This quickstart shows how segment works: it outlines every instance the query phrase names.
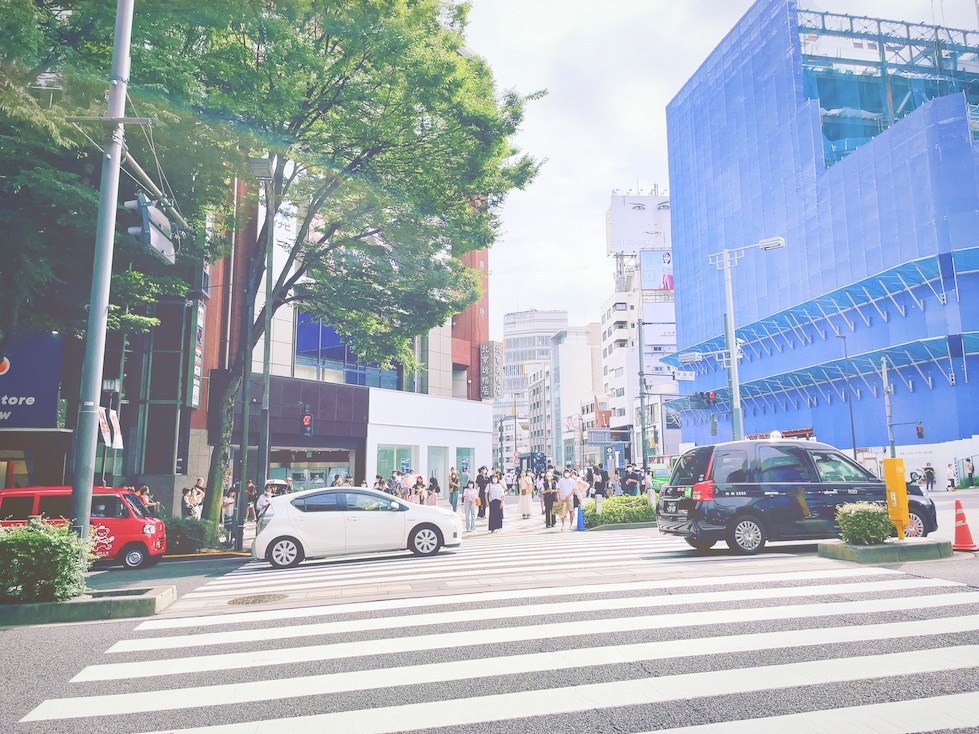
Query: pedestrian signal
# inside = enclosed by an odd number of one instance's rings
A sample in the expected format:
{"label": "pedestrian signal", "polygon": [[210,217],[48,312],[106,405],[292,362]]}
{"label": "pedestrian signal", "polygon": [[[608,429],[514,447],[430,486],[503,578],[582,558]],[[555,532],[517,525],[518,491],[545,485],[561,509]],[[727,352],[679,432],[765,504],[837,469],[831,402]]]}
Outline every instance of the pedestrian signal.
{"label": "pedestrian signal", "polygon": [[301,417],[302,433],[303,437],[311,438],[313,435],[313,416],[309,414],[306,414]]}
{"label": "pedestrian signal", "polygon": [[924,438],[923,428],[921,424],[919,423],[917,427],[916,432],[917,437],[919,440]]}

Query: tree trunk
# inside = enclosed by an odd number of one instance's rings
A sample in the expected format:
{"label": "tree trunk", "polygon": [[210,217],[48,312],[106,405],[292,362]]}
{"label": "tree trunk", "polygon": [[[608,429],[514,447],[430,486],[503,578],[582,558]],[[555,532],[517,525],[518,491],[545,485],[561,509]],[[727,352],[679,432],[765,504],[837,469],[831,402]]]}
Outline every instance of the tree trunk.
{"label": "tree trunk", "polygon": [[[207,478],[208,501],[203,508],[203,517],[217,521],[220,517],[221,506],[224,484],[224,478],[230,465],[231,446],[233,429],[235,397],[241,385],[241,370],[236,368],[237,360],[216,404],[220,413],[220,429],[219,438],[211,455]],[[243,492],[245,482],[241,482]]]}

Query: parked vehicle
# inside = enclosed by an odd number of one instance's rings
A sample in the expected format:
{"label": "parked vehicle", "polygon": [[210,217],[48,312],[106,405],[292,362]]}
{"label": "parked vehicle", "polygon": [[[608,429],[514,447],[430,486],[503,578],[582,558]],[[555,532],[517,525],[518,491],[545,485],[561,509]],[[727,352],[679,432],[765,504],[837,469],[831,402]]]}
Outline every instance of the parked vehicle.
{"label": "parked vehicle", "polygon": [[[93,543],[93,551],[100,559],[116,561],[131,569],[153,565],[161,559],[166,549],[165,529],[163,521],[152,516],[137,495],[129,490],[118,488],[94,487],[91,506],[91,526],[90,537]],[[30,517],[39,516],[49,522],[60,524],[67,523],[70,514],[71,486],[35,487],[0,490],[0,525],[6,527],[26,524]]]}
{"label": "parked vehicle", "polygon": [[[838,505],[857,501],[886,502],[886,486],[882,480],[827,444],[775,439],[732,442],[690,449],[679,458],[668,483],[661,490],[657,510],[657,526],[662,533],[681,536],[694,548],[706,551],[723,538],[732,550],[742,554],[754,554],[761,551],[768,540],[805,540],[837,537],[839,529],[835,518]],[[905,532],[909,536],[924,536],[937,529],[936,509],[931,499],[909,487],[909,512],[911,523]]]}
{"label": "parked vehicle", "polygon": [[364,488],[336,487],[324,489],[308,490],[272,498],[269,505],[258,518],[258,530],[253,546],[253,557],[266,560],[273,566],[279,568],[294,566],[306,559],[354,553],[408,549],[418,556],[436,555],[442,547],[453,547],[461,544],[462,526],[457,514],[440,508],[407,503],[387,494]]}

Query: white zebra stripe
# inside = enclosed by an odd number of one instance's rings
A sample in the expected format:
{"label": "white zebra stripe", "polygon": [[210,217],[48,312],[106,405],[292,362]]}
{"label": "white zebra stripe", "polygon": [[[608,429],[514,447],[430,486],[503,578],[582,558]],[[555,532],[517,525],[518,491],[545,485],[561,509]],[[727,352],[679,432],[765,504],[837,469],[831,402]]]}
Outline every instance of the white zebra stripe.
{"label": "white zebra stripe", "polygon": [[[443,611],[291,626],[278,626],[260,630],[264,640],[278,640],[334,634],[353,633],[434,625],[453,625],[487,618],[505,611],[508,619],[526,617],[550,618],[562,614],[664,607],[800,597],[815,597],[848,594],[906,591],[962,585],[941,580],[908,578],[896,580],[796,587],[782,587],[751,590],[730,590],[644,597],[603,598],[555,603],[544,603],[516,606],[499,606],[477,610]],[[240,629],[228,631],[124,640],[113,645],[107,652],[114,653],[184,648],[226,644],[248,644],[256,639],[256,629]],[[626,617],[619,624],[629,625]]]}
{"label": "white zebra stripe", "polygon": [[412,685],[511,675],[674,658],[791,648],[979,631],[979,617],[972,615],[932,620],[923,635],[921,622],[905,622],[823,629],[815,636],[810,629],[587,648],[512,656],[366,670],[343,673],[133,693],[45,700],[21,721],[31,721],[131,714],[154,711],[249,703],[256,700],[272,700],[401,686],[410,680]]}
{"label": "white zebra stripe", "polygon": [[211,734],[258,734],[288,731],[292,734],[331,732],[356,732],[360,734],[383,734],[449,726],[470,725],[500,720],[502,712],[507,720],[563,714],[579,711],[641,705],[714,696],[952,670],[974,667],[979,656],[979,646],[962,646],[929,650],[687,674],[473,697],[307,716],[200,727],[168,731],[197,732]]}
{"label": "white zebra stripe", "polygon": [[[297,647],[113,664],[98,664],[87,667],[71,680],[75,682],[151,677],[237,668],[244,668],[342,658],[356,658],[376,655],[460,647],[502,644],[508,642],[595,634],[595,623],[591,620],[534,625],[482,629],[477,637],[468,631]],[[655,628],[704,626],[716,624],[811,618],[897,611],[934,609],[979,603],[979,592],[961,592],[949,594],[827,603],[636,616],[628,620],[635,626]]]}
{"label": "white zebra stripe", "polygon": [[405,599],[394,599],[247,612],[238,612],[189,617],[152,619],[143,622],[136,627],[136,631],[212,626],[293,619],[341,614],[391,610],[404,610],[414,608],[536,598],[597,594],[610,594],[618,592],[662,590],[683,587],[807,581],[894,575],[901,575],[899,571],[883,568],[863,567],[809,571],[730,575],[646,581],[477,592]]}

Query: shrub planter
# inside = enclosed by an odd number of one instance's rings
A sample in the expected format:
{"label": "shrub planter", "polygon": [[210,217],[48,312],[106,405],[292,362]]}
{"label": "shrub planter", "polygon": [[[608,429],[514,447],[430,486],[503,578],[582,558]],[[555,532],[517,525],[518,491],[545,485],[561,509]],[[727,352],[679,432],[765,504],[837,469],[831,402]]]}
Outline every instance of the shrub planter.
{"label": "shrub planter", "polygon": [[0,604],[0,625],[4,626],[71,622],[151,616],[160,612],[174,602],[177,596],[175,586],[162,586],[158,587],[93,591],[85,595],[63,602],[45,602]]}
{"label": "shrub planter", "polygon": [[951,542],[924,538],[911,538],[903,540],[895,540],[885,543],[869,545],[857,545],[836,541],[818,543],[818,556],[865,564],[892,563],[927,560],[938,560],[952,556]]}

